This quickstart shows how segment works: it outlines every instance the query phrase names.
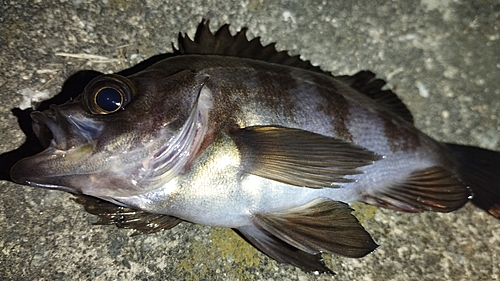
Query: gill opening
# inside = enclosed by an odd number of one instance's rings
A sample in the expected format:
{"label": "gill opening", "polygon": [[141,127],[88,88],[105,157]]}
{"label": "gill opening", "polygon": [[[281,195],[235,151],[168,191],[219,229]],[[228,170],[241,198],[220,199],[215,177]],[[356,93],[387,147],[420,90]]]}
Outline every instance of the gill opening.
{"label": "gill opening", "polygon": [[143,163],[143,172],[140,176],[140,184],[144,186],[158,186],[169,181],[183,171],[197,153],[208,130],[209,111],[212,107],[212,94],[210,90],[202,85],[195,104],[187,120],[179,131],[179,133],[154,153],[153,157]]}

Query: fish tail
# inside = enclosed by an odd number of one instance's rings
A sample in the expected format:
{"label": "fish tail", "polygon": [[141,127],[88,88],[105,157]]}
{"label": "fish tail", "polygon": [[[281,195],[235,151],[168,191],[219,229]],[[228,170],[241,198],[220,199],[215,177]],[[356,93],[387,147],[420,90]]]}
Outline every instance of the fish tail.
{"label": "fish tail", "polygon": [[476,147],[453,144],[446,144],[456,158],[458,167],[458,176],[471,190],[473,195],[471,200],[473,204],[486,211],[493,216],[500,219],[500,152],[493,151]]}

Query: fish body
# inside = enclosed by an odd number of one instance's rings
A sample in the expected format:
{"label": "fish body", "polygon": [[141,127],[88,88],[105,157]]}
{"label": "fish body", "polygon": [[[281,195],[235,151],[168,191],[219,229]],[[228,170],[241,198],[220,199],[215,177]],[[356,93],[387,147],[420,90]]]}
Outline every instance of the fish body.
{"label": "fish body", "polygon": [[[324,197],[343,202],[363,201],[363,193],[371,189],[379,190],[405,180],[413,172],[440,165],[452,169],[451,161],[442,146],[428,137],[400,118],[396,118],[374,102],[334,79],[316,73],[241,59],[216,56],[201,56],[193,55],[174,58],[156,64],[153,68],[162,71],[166,65],[179,67],[172,72],[189,69],[198,75],[209,77],[203,86],[211,102],[207,110],[212,114],[204,126],[208,126],[207,138],[211,139],[210,144],[200,156],[181,174],[163,187],[134,197],[126,196],[113,199],[124,204],[157,213],[165,213],[198,223],[235,228],[247,224],[251,213],[286,209],[302,205],[316,198]],[[242,174],[239,169],[244,163],[237,145],[228,132],[228,127],[247,128],[256,126],[272,126],[298,129],[354,143],[385,158],[359,169],[363,172],[352,176],[353,182],[342,183],[340,188],[326,188],[314,189],[291,185],[249,174]],[[328,108],[324,105],[336,104],[336,108]],[[105,194],[88,194],[102,198]],[[146,199],[152,197],[160,199],[151,201]],[[385,134],[389,130],[394,134]],[[235,214],[231,218],[226,214]],[[286,95],[286,101],[281,100]],[[166,189],[172,192],[167,194]]]}
{"label": "fish body", "polygon": [[[45,112],[33,112],[34,130],[47,147],[43,152],[20,161],[12,168],[11,175],[15,182],[95,197],[120,207],[139,210],[147,222],[136,229],[150,227],[153,213],[157,228],[170,228],[183,220],[207,225],[233,228],[260,250],[279,261],[290,263],[307,270],[329,271],[321,261],[321,252],[329,252],[351,257],[362,257],[378,247],[353,215],[347,203],[358,201],[407,212],[435,211],[448,212],[460,208],[474,196],[473,202],[498,218],[500,206],[499,184],[500,153],[486,150],[437,142],[413,127],[412,116],[400,100],[389,90],[381,90],[385,83],[366,70],[352,76],[332,76],[301,60],[247,40],[243,32],[232,37],[226,25],[213,35],[208,29],[208,24],[201,23],[195,41],[180,37],[178,53],[130,76],[102,75],[92,80],[77,99],[61,105],[55,105]],[[81,199],[91,213],[103,206]],[[108,223],[127,225],[108,216]]]}

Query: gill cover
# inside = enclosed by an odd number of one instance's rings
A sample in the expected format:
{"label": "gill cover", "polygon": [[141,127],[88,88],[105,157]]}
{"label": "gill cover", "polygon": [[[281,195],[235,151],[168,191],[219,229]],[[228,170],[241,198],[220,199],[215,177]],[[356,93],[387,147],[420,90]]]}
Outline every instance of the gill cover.
{"label": "gill cover", "polygon": [[[139,119],[146,116],[148,120],[164,120],[158,123],[146,123],[135,127],[135,131],[130,133],[137,136],[148,136],[139,144],[133,144],[134,148],[123,153],[118,151],[110,155],[105,159],[107,166],[102,172],[88,175],[88,179],[92,184],[82,186],[81,193],[100,198],[119,204],[119,199],[142,194],[161,187],[173,179],[186,168],[198,151],[208,130],[208,123],[209,111],[212,107],[212,92],[204,85],[209,77],[186,70],[160,79],[155,82],[151,82],[153,77],[161,76],[161,72],[147,73],[142,76],[130,77],[138,89],[137,95],[134,99],[134,104],[130,104],[125,110],[106,115],[111,116],[115,114],[127,115],[130,111],[134,111],[134,116]],[[140,121],[127,118],[128,122],[136,122],[140,125]],[[148,107],[138,106],[143,103]],[[143,87],[147,84],[151,88]],[[118,135],[116,141],[119,141]]]}
{"label": "gill cover", "polygon": [[209,127],[209,112],[213,105],[213,98],[212,93],[209,88],[205,86],[205,82],[210,78],[206,75],[196,74],[190,71],[184,71],[174,75],[190,76],[194,75],[193,78],[196,84],[197,92],[196,98],[192,107],[188,118],[180,130],[162,146],[147,160],[143,162],[143,172],[140,177],[143,179],[141,184],[147,186],[154,186],[158,187],[169,181],[183,171],[198,153]]}

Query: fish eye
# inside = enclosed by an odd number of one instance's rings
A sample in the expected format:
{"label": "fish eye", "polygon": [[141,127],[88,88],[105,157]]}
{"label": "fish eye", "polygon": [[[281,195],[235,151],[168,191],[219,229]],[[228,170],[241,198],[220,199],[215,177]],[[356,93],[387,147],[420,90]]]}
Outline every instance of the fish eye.
{"label": "fish eye", "polygon": [[135,94],[135,89],[130,81],[126,78],[122,76],[114,74],[104,75],[94,78],[86,87],[84,93],[84,101],[91,113],[96,114],[108,114],[116,112],[121,109],[124,109],[132,99]]}
{"label": "fish eye", "polygon": [[119,109],[123,103],[123,99],[121,94],[118,90],[111,88],[104,88],[95,94],[96,103],[100,108],[106,111],[113,112]]}

